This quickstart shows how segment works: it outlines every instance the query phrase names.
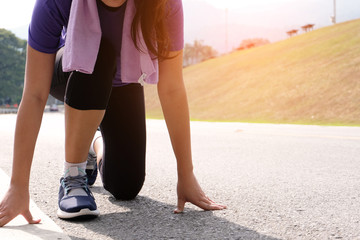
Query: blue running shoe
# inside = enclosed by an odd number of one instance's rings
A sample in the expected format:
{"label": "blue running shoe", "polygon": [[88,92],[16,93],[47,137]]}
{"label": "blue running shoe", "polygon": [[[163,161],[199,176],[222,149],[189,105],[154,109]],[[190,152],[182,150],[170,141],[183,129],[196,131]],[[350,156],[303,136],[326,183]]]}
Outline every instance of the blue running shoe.
{"label": "blue running shoe", "polygon": [[87,182],[89,186],[92,186],[95,182],[98,174],[97,167],[97,157],[90,153],[88,153],[87,163],[86,168]]}
{"label": "blue running shoe", "polygon": [[59,206],[57,213],[58,218],[67,219],[85,216],[91,217],[97,216],[100,214],[97,208],[94,197],[88,187],[87,182],[87,177],[84,171],[77,167],[71,167],[66,175],[60,179],[59,198],[58,204]]}

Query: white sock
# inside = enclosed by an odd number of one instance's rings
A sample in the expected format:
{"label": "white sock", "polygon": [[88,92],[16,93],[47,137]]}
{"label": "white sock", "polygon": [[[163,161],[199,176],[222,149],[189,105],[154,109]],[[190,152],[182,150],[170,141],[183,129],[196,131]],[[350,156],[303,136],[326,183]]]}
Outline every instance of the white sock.
{"label": "white sock", "polygon": [[[65,161],[64,164],[64,177],[68,176],[69,175],[73,176],[82,175],[82,176],[86,174],[85,172],[87,161],[80,163],[69,163]],[[70,174],[70,168],[72,168],[72,171],[76,171],[71,167],[77,167],[75,168],[80,169],[83,171],[78,171],[78,174],[75,173],[77,172],[72,172],[72,174]]]}
{"label": "white sock", "polygon": [[[80,175],[83,176],[86,174],[85,170],[86,166],[86,161],[82,163],[75,164],[71,163],[69,163],[65,161],[64,166],[64,177],[70,176],[73,177]],[[77,188],[69,191],[68,196],[87,196],[87,195],[86,191],[82,188]]]}

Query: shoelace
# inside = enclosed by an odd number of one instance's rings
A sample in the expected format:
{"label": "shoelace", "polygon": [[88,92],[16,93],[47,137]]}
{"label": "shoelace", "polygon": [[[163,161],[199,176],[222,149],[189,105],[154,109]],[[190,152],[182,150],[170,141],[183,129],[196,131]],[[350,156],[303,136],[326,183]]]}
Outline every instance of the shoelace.
{"label": "shoelace", "polygon": [[94,169],[95,167],[95,166],[97,160],[95,156],[94,158],[90,153],[87,160],[87,164],[86,168],[89,169]]}
{"label": "shoelace", "polygon": [[85,174],[85,176],[81,176],[80,175],[73,177],[69,176],[63,179],[62,184],[65,190],[65,194],[67,194],[70,190],[75,189],[82,188],[87,192],[88,192],[87,183],[87,178]]}

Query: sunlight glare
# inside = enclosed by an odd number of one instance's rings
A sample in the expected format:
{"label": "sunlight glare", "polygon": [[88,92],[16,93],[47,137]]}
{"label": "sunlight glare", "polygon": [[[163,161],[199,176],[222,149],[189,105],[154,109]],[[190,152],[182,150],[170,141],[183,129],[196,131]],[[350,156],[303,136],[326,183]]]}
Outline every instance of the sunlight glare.
{"label": "sunlight glare", "polygon": [[264,7],[281,4],[284,3],[290,2],[293,0],[254,0],[250,1],[232,0],[202,0],[218,8],[222,8],[237,9],[252,7]]}
{"label": "sunlight glare", "polygon": [[1,3],[0,12],[0,28],[12,28],[21,26],[25,25],[29,23],[31,18],[32,12],[33,7],[35,3],[35,0],[19,0],[15,1],[5,1]]}

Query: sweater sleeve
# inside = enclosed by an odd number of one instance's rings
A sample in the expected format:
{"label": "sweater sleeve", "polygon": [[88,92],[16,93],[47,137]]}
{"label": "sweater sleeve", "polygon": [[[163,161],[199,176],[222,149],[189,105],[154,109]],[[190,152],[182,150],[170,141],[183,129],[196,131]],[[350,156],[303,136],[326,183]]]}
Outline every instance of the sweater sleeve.
{"label": "sweater sleeve", "polygon": [[37,0],[35,4],[30,25],[29,24],[28,38],[28,42],[31,47],[41,52],[48,53],[55,53],[58,49],[64,45],[65,38],[66,34],[66,27],[69,17],[70,10],[71,4],[71,0]]}
{"label": "sweater sleeve", "polygon": [[170,11],[168,17],[167,26],[171,44],[171,51],[178,51],[184,48],[184,16],[183,11],[182,0],[170,0]]}

